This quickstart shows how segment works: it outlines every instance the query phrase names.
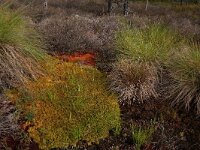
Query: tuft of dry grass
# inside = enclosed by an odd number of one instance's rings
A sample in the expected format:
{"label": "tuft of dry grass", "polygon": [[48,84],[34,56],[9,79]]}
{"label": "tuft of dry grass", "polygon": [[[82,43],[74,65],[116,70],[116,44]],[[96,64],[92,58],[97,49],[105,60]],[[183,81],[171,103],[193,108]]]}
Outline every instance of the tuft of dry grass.
{"label": "tuft of dry grass", "polygon": [[157,97],[158,95],[156,91],[156,87],[158,82],[157,71],[157,70],[154,66],[150,65],[147,63],[137,62],[130,60],[120,60],[120,61],[116,63],[113,67],[113,68],[108,77],[109,77],[110,81],[110,88],[114,91],[118,93],[120,98],[120,103],[125,104],[130,104],[134,102],[138,102],[141,103],[148,99],[152,97]]}
{"label": "tuft of dry grass", "polygon": [[15,87],[20,84],[27,82],[30,79],[35,79],[40,75],[42,74],[41,69],[38,65],[35,60],[29,57],[29,58],[21,52],[19,48],[16,48],[12,46],[7,45],[3,45],[1,46],[0,47],[0,69],[1,67],[0,74],[0,89],[1,91],[7,88]]}

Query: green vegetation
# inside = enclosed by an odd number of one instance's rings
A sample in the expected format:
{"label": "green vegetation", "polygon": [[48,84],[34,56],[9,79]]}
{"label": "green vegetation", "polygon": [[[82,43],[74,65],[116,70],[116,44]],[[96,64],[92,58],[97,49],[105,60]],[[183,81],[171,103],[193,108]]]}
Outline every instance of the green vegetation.
{"label": "green vegetation", "polygon": [[115,65],[112,73],[111,74],[111,88],[119,94],[121,98],[121,101],[126,102],[126,101],[130,103],[135,101],[142,102],[153,97],[157,97],[156,89],[159,82],[158,75],[158,70],[162,67],[167,63],[182,44],[183,42],[177,33],[161,25],[155,24],[143,29],[130,28],[121,31],[116,34],[116,40],[115,42],[116,48],[122,54],[129,59],[130,62],[120,61]]}
{"label": "green vegetation", "polygon": [[42,74],[42,70],[40,64],[39,66],[39,61],[45,59],[46,55],[42,50],[42,44],[40,41],[40,37],[30,24],[26,18],[22,16],[22,12],[19,10],[12,10],[7,7],[7,5],[2,5],[0,8],[0,62],[1,66],[0,77],[0,92],[8,88],[16,87],[21,84],[25,83],[26,81],[31,79],[35,79]]}
{"label": "green vegetation", "polygon": [[[118,78],[112,78],[115,91],[121,94],[126,95],[130,95],[130,90],[131,88],[127,85],[125,85],[126,89],[128,88],[129,90],[124,90],[118,91],[115,89],[123,89],[122,87],[118,88],[120,84],[126,82],[116,82],[120,80],[124,80],[128,82],[127,75],[133,77],[138,75],[138,71],[128,68],[129,72],[123,68],[131,67],[133,63],[137,64],[138,62],[145,63],[159,67],[157,70],[161,67],[165,67],[166,70],[170,72],[170,75],[173,80],[170,84],[171,84],[169,90],[170,94],[170,99],[172,102],[173,106],[184,107],[188,110],[192,107],[197,111],[197,114],[200,114],[200,103],[199,96],[200,84],[200,56],[199,47],[196,45],[189,44],[186,39],[183,38],[181,39],[179,34],[176,33],[169,29],[159,25],[153,25],[143,29],[130,29],[119,32],[116,37],[116,45],[117,49],[121,51],[128,58],[132,59],[132,63],[130,62],[125,65],[118,65],[120,77],[123,77],[123,79]],[[146,74],[154,71],[149,71],[139,75],[141,78]],[[139,81],[139,84],[135,84],[141,86],[144,82]],[[154,88],[149,88],[144,91],[148,91],[148,89],[155,89],[155,86],[150,86]],[[148,92],[142,92],[141,96],[142,95]],[[140,68],[139,70],[141,71],[144,69]],[[134,70],[131,74],[130,70]],[[136,99],[140,99],[139,95]],[[120,64],[122,62],[117,62]],[[155,71],[157,69],[152,69]],[[135,82],[138,80],[134,80]],[[144,89],[145,88],[139,88]],[[173,91],[170,90],[173,89]]]}
{"label": "green vegetation", "polygon": [[[130,17],[119,18],[115,16],[104,16],[104,1],[87,1],[79,3],[79,0],[67,2],[63,0],[50,2],[49,8],[44,11],[40,0],[37,1],[39,8],[35,8],[27,13],[37,21],[36,25],[27,17],[23,17],[21,10],[15,10],[18,6],[13,6],[11,10],[5,5],[0,7],[0,94],[9,88],[6,94],[13,103],[8,102],[0,95],[0,127],[2,132],[0,142],[3,147],[8,148],[13,135],[23,128],[29,137],[25,141],[33,140],[38,144],[40,149],[68,148],[70,146],[74,146],[81,141],[85,142],[89,145],[94,142],[98,143],[100,139],[108,137],[110,130],[114,131],[114,136],[121,133],[121,125],[123,125],[120,140],[126,141],[131,135],[137,150],[147,146],[151,139],[156,140],[160,149],[165,148],[165,143],[175,145],[176,141],[189,135],[183,135],[185,131],[192,132],[196,130],[179,127],[183,121],[178,116],[165,106],[166,102],[162,101],[155,102],[164,98],[164,92],[170,92],[169,96],[174,106],[184,107],[188,110],[194,110],[200,116],[200,51],[199,47],[191,45],[176,32],[160,24],[155,24],[145,27],[158,17],[167,19],[170,25],[171,15],[175,21],[173,26],[180,25],[190,28],[197,24],[186,20],[173,16],[174,11],[165,16],[167,9],[160,13],[161,8],[168,7],[180,12],[184,16],[184,11],[191,12],[191,16],[198,19],[195,15],[199,6],[176,7],[156,5],[149,6],[152,12],[148,10],[140,15],[135,15],[144,9],[145,3]],[[100,65],[96,68],[108,71],[110,80],[110,88],[117,93],[119,97],[109,91],[107,87],[107,81],[104,74],[92,67],[63,62],[76,58],[65,55],[55,54],[58,58],[62,57],[63,61],[52,58],[42,51],[43,45],[39,34],[33,29],[37,26],[46,38],[50,51],[64,51],[71,53],[78,51],[84,53],[92,52],[92,58],[97,58]],[[157,132],[154,124],[147,126],[129,125],[132,121],[146,123],[149,118],[155,115],[165,114]],[[116,63],[110,69],[110,63],[115,61],[119,51],[122,54]],[[128,22],[137,28],[126,27],[121,22]],[[112,148],[118,149],[123,144],[115,142]],[[165,136],[174,126],[177,131]],[[152,100],[149,104],[139,105],[146,100]],[[136,103],[134,109],[126,105]],[[113,45],[113,36],[117,31],[115,42]],[[20,116],[15,115],[15,105]],[[122,114],[123,122],[121,123],[120,115],[120,107]],[[165,88],[165,84],[170,84],[170,88]],[[196,120],[192,120],[191,125],[195,124]],[[91,15],[98,10],[99,14]],[[133,22],[139,18],[138,24]],[[159,97],[159,92],[162,92],[163,96]],[[116,14],[120,10],[116,7]],[[169,73],[166,77],[162,73]],[[20,124],[16,123],[20,117]],[[19,138],[12,138],[18,142]],[[117,103],[118,97],[121,106]],[[163,85],[159,83],[166,80]],[[18,149],[26,149],[17,146]],[[137,5],[129,8],[141,6]],[[165,77],[162,81],[160,77]],[[19,136],[24,135],[19,132]],[[119,31],[122,27],[126,28]],[[15,125],[12,120],[16,121]],[[145,17],[140,17],[149,14]]]}
{"label": "green vegetation", "polygon": [[173,91],[171,91],[171,97],[174,105],[181,107],[185,107],[188,111],[189,110],[191,106],[196,108],[197,114],[200,114],[200,101],[199,97],[200,97],[199,93],[200,87],[200,50],[198,47],[194,46],[189,46],[191,47],[187,47],[182,51],[176,54],[172,61],[169,63],[169,67],[171,74],[172,78],[176,81],[174,85],[172,85]]}
{"label": "green vegetation", "polygon": [[129,57],[135,61],[140,61],[158,63],[163,63],[167,61],[180,43],[179,39],[178,34],[175,33],[167,28],[160,25],[152,25],[144,29],[129,29],[120,31],[116,36],[116,46],[117,50],[118,50]]}
{"label": "green vegetation", "polygon": [[101,138],[106,138],[109,134],[109,130],[113,129],[120,130],[120,110],[117,102],[117,98],[104,87],[106,82],[103,74],[93,68],[81,66],[75,64],[59,62],[55,60],[48,63],[46,67],[48,71],[48,75],[34,82],[31,82],[17,91],[13,91],[7,94],[14,101],[15,101],[18,108],[20,110],[27,120],[25,127],[29,126],[28,131],[30,135],[39,145],[41,149],[59,148],[66,147],[70,145],[75,145],[80,140],[85,140],[89,143],[96,142]]}
{"label": "green vegetation", "polygon": [[44,55],[41,50],[42,45],[40,41],[40,38],[38,34],[30,25],[30,24],[26,18],[21,16],[22,12],[19,10],[11,10],[8,8],[4,6],[0,6],[0,44],[1,46],[7,44],[12,45],[21,49],[21,53],[22,52],[25,54],[27,54],[35,58],[40,58]]}
{"label": "green vegetation", "polygon": [[148,142],[155,131],[155,127],[153,124],[148,127],[144,128],[135,126],[134,124],[132,127],[132,134],[133,142],[134,140],[136,146],[136,150],[141,150],[141,146],[148,143]]}

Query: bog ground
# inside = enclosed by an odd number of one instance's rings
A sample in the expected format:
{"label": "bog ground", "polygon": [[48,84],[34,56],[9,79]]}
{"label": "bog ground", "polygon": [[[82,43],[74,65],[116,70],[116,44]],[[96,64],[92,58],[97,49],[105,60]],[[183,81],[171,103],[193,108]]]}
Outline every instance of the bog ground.
{"label": "bog ground", "polygon": [[48,0],[46,6],[42,0],[20,0],[10,1],[2,0],[0,4],[0,150],[47,150],[51,149],[66,150],[165,150],[200,150],[200,144],[200,51],[200,5],[198,0],[184,2],[155,0],[151,1],[133,1],[129,0],[128,15],[123,15],[124,2],[113,1],[111,13],[107,13],[107,0]]}

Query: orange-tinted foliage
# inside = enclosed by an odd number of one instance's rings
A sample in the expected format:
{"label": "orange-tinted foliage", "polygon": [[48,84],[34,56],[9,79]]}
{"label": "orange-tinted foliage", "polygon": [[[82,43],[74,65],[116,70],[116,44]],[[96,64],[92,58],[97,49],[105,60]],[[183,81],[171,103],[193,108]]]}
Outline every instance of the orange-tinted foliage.
{"label": "orange-tinted foliage", "polygon": [[79,53],[74,53],[73,55],[61,54],[57,55],[56,57],[64,61],[70,62],[83,64],[84,65],[95,66],[95,54],[91,53],[85,53],[87,54]]}

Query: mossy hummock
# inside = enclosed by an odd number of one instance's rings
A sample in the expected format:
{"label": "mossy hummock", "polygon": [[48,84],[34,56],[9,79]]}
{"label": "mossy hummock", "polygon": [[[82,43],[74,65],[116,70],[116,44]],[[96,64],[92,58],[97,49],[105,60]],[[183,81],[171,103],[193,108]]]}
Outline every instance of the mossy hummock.
{"label": "mossy hummock", "polygon": [[31,82],[25,86],[21,88],[16,92],[8,94],[16,103],[19,110],[21,110],[22,114],[27,120],[25,127],[30,126],[27,131],[30,135],[39,145],[41,149],[59,148],[66,147],[70,145],[75,145],[80,140],[84,140],[89,143],[94,142],[98,142],[99,139],[107,137],[109,134],[109,130],[114,129],[120,130],[120,111],[116,96],[109,92],[106,88],[104,75],[94,68],[85,66],[79,66],[78,64],[66,63],[56,61],[56,63],[51,62],[47,65],[48,75],[39,79],[35,82]]}

